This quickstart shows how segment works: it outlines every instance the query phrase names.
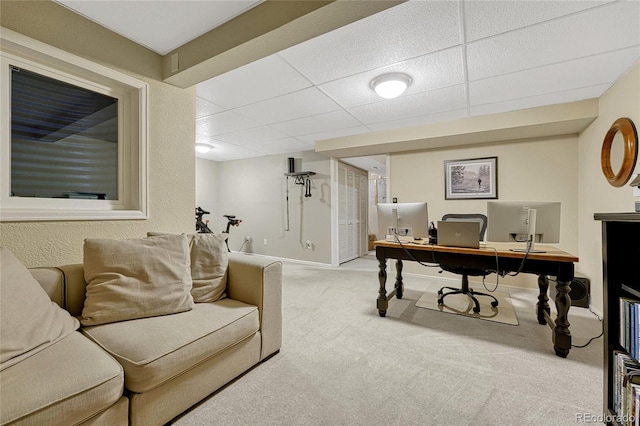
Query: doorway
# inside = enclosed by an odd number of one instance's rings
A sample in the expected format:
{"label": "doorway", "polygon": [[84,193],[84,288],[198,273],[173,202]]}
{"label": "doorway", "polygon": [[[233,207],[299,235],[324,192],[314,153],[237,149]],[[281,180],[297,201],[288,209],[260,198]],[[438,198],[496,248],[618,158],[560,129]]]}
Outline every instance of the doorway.
{"label": "doorway", "polygon": [[368,191],[369,183],[367,171],[338,161],[337,167],[338,195],[338,260],[340,264],[360,257],[367,253],[368,235],[367,217],[368,213]]}

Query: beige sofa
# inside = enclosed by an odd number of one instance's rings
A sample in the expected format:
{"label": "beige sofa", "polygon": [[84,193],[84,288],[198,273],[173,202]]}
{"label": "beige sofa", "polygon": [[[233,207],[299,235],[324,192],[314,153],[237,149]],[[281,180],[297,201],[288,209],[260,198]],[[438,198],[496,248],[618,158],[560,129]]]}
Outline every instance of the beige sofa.
{"label": "beige sofa", "polygon": [[[229,254],[227,270],[226,297],[211,303],[195,303],[192,308],[184,312],[83,327],[30,356],[0,371],[0,424],[163,425],[247,370],[278,352],[281,344],[281,297],[282,263],[240,254]],[[52,300],[75,317],[81,318],[86,296],[85,272],[82,263],[51,268],[37,268],[29,270]]]}

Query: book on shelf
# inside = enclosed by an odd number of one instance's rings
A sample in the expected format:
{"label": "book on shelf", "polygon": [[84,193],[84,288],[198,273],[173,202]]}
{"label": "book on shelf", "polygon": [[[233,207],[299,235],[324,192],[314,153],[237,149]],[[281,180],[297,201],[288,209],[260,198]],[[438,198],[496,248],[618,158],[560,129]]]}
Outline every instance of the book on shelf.
{"label": "book on shelf", "polygon": [[619,297],[619,345],[623,348],[636,360],[640,358],[640,300],[634,298],[624,297]]}
{"label": "book on shelf", "polygon": [[615,350],[613,359],[614,365],[613,364],[614,377],[612,389],[613,393],[613,409],[619,418],[630,419],[637,419],[636,414],[638,410],[638,403],[640,400],[640,364],[626,352]]}
{"label": "book on shelf", "polygon": [[631,398],[632,400],[634,417],[633,419],[633,423],[629,422],[635,426],[640,426],[640,385],[632,384],[632,394]]}

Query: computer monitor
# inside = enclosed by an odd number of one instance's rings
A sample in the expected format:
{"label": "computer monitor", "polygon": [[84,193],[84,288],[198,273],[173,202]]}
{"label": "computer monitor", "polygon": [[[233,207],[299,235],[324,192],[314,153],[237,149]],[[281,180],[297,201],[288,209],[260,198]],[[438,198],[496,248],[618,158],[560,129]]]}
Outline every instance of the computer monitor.
{"label": "computer monitor", "polygon": [[517,242],[530,243],[529,252],[538,251],[533,248],[535,243],[559,243],[560,233],[560,218],[561,202],[487,201],[487,209],[488,226],[487,231],[487,240],[498,242]]}
{"label": "computer monitor", "polygon": [[428,238],[428,208],[426,202],[415,202],[411,203],[378,203],[377,208],[379,229],[379,233],[385,236],[392,235],[395,240],[398,237]]}

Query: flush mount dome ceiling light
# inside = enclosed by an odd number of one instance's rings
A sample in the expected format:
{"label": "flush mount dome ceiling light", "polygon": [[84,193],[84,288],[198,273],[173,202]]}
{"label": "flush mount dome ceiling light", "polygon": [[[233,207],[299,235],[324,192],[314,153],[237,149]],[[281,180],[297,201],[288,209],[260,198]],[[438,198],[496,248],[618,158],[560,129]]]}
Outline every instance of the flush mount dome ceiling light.
{"label": "flush mount dome ceiling light", "polygon": [[373,79],[370,84],[371,88],[381,97],[387,99],[391,99],[400,96],[412,82],[411,77],[403,73],[387,73],[379,76]]}
{"label": "flush mount dome ceiling light", "polygon": [[207,153],[211,151],[214,147],[211,145],[204,143],[197,143],[196,142],[195,147],[196,152],[201,153]]}

